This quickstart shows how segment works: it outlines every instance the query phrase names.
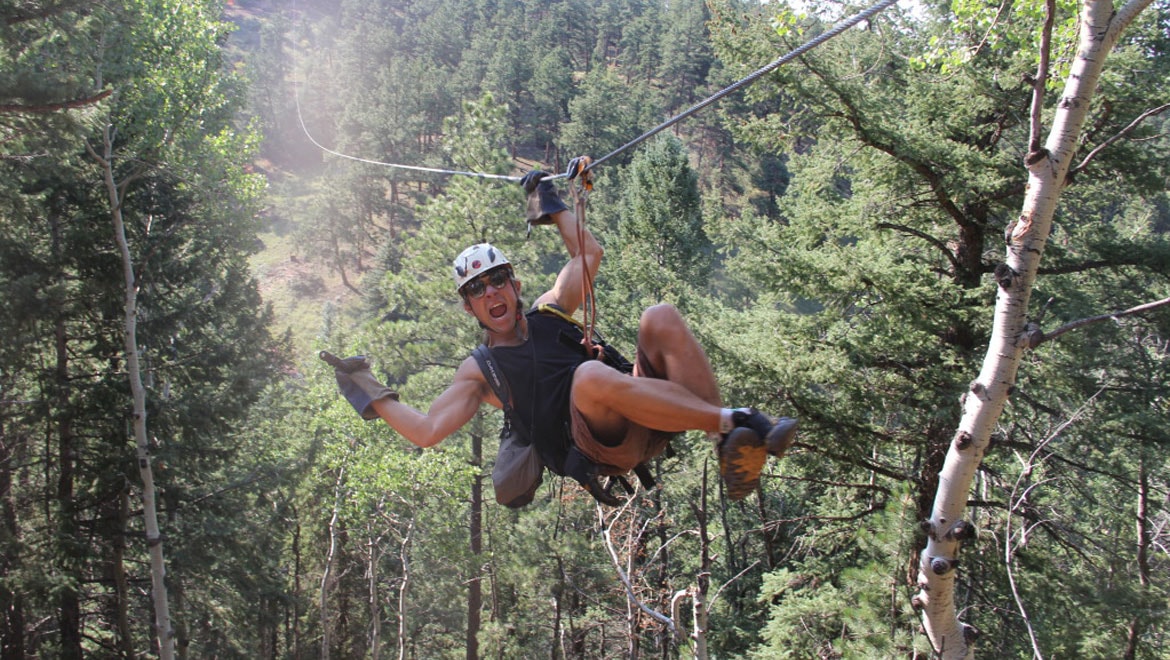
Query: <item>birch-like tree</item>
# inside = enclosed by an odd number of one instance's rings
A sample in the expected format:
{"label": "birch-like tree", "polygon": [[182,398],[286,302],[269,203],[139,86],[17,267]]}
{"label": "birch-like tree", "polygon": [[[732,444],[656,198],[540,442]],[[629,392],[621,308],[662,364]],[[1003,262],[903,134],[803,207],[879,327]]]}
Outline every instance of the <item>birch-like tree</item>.
{"label": "birch-like tree", "polygon": [[1081,146],[1081,133],[1109,53],[1136,17],[1151,4],[1151,0],[1131,0],[1115,10],[1107,0],[1086,0],[1081,3],[1077,49],[1045,140],[1041,141],[1044,92],[1048,76],[1055,3],[1049,0],[1031,107],[1031,144],[1026,160],[1028,187],[1021,213],[1004,234],[1007,244],[1005,260],[995,271],[997,291],[992,334],[980,372],[963,399],[963,414],[940,474],[938,491],[929,521],[923,524],[928,533],[927,547],[920,557],[919,587],[914,603],[923,609],[926,631],[936,652],[943,658],[973,658],[976,631],[959,620],[953,593],[960,546],[975,530],[964,518],[971,484],[1003,409],[1012,395],[1022,355],[1044,335],[1030,320],[1029,301],[1062,191],[1067,184],[1072,161]]}
{"label": "birch-like tree", "polygon": [[[145,534],[150,558],[151,589],[159,656],[167,660],[175,655],[175,633],[170,616],[162,535],[158,519],[151,438],[148,431],[146,389],[143,383],[142,350],[138,337],[140,270],[144,265],[136,263],[127,228],[127,196],[135,193],[134,185],[170,169],[170,177],[185,178],[191,165],[186,149],[206,138],[195,117],[223,100],[219,79],[220,63],[215,24],[209,19],[213,5],[163,2],[145,2],[127,7],[134,29],[126,34],[120,13],[109,14],[97,30],[99,50],[91,76],[96,90],[111,84],[114,92],[97,119],[100,126],[94,139],[87,141],[86,150],[92,159],[107,196],[110,223],[123,267],[123,344],[126,373],[132,397],[131,419],[142,489]],[[150,241],[153,217],[136,217],[137,235]],[[138,59],[122,59],[119,46],[130,45]]]}

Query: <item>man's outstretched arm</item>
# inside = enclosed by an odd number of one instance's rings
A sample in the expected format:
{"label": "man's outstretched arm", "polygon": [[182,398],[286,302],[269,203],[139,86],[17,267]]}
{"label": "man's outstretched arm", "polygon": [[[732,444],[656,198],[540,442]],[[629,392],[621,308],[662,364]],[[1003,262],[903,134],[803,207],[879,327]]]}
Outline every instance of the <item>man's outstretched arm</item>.
{"label": "man's outstretched arm", "polygon": [[410,442],[420,447],[432,447],[464,426],[475,414],[485,400],[497,405],[493,398],[489,399],[487,384],[483,379],[478,366],[472,358],[467,358],[460,366],[451,385],[434,400],[426,413],[391,398],[382,398],[373,402],[374,411],[387,423]]}

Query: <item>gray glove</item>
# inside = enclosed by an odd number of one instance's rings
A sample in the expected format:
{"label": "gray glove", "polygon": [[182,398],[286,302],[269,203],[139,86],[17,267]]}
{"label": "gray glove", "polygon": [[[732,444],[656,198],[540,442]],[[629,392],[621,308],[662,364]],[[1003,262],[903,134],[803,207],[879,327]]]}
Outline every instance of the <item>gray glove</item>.
{"label": "gray glove", "polygon": [[372,373],[368,362],[364,356],[357,356],[341,359],[326,351],[322,351],[319,357],[334,367],[335,377],[342,394],[364,420],[378,419],[378,414],[373,408],[373,402],[384,398],[399,399],[398,394],[378,381]]}
{"label": "gray glove", "polygon": [[529,227],[536,225],[550,224],[554,223],[552,216],[557,213],[568,209],[561,199],[559,194],[552,180],[541,180],[548,175],[543,171],[539,170],[534,170],[527,173],[520,182],[528,197],[527,202],[526,217]]}

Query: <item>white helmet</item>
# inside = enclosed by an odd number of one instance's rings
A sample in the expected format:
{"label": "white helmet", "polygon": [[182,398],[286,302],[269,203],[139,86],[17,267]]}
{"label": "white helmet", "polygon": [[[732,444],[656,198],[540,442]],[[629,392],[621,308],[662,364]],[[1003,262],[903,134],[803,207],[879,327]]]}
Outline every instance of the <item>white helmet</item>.
{"label": "white helmet", "polygon": [[454,261],[453,266],[457,292],[469,281],[477,277],[481,274],[496,267],[510,264],[509,260],[496,248],[487,242],[467,247]]}

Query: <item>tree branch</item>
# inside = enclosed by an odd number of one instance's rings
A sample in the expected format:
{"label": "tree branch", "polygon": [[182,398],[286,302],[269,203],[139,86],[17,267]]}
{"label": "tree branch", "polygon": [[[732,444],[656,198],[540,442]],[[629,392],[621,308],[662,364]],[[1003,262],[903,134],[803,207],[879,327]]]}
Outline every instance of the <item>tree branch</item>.
{"label": "tree branch", "polygon": [[719,598],[724,589],[729,586],[741,577],[760,564],[760,560],[756,560],[738,573],[726,581],[718,588],[708,604],[708,609],[711,609]]}
{"label": "tree branch", "polygon": [[37,12],[25,13],[16,13],[4,18],[5,25],[10,26],[29,21],[44,19],[64,13],[71,10],[84,9],[84,3],[67,0],[65,1],[49,5]]}
{"label": "tree branch", "polygon": [[1170,305],[1170,297],[1161,300],[1133,307],[1129,309],[1102,315],[1077,320],[1059,327],[1055,330],[1047,333],[1030,324],[1027,334],[1029,348],[1035,348],[1042,343],[1056,338],[1066,333],[1097,322],[1141,313],[1154,310],[1165,306]]}
{"label": "tree branch", "polygon": [[1039,48],[1039,60],[1033,85],[1030,121],[1029,153],[1026,161],[1030,165],[1047,153],[1042,151],[1042,144],[1041,140],[1043,100],[1046,84],[1048,79],[1052,32],[1055,12],[1055,0],[1045,0],[1045,21],[1043,26]]}
{"label": "tree branch", "polygon": [[601,505],[597,504],[597,511],[603,531],[603,539],[619,578],[624,587],[629,601],[641,610],[665,626],[673,636],[677,636],[678,630],[674,620],[643,603],[636,595],[630,579],[621,567],[621,563],[614,545],[611,532],[613,527],[629,507],[634,498],[630,497],[617,512],[607,525],[604,521],[604,512]]}
{"label": "tree branch", "polygon": [[108,89],[93,96],[76,99],[55,103],[40,105],[8,104],[0,105],[0,114],[51,114],[60,111],[74,109],[98,103],[111,95],[114,90]]}
{"label": "tree branch", "polygon": [[804,57],[804,64],[837,98],[846,109],[846,113],[830,113],[847,120],[862,143],[885,153],[896,160],[908,166],[924,179],[941,208],[961,226],[968,226],[974,224],[955,203],[944,187],[942,175],[925,162],[912,158],[898,149],[895,140],[882,140],[871,131],[865,127],[861,119],[862,114],[850,98],[842,91],[831,77],[815,67],[811,61]]}
{"label": "tree branch", "polygon": [[953,253],[945,243],[924,232],[905,226],[886,222],[881,222],[875,226],[879,229],[890,229],[914,236],[922,239],[937,248],[947,259],[957,273],[961,266]]}
{"label": "tree branch", "polygon": [[[1014,567],[1015,550],[1012,546],[1012,528],[1013,514],[1027,503],[1030,491],[1042,484],[1045,480],[1025,486],[1025,482],[1032,474],[1035,465],[1044,463],[1048,445],[1061,436],[1064,430],[1078,421],[1103,391],[1103,387],[1086,400],[1074,413],[1064,420],[1033,449],[1025,460],[1008,497],[1010,503],[1005,521],[1003,547],[1005,570],[1013,597],[1029,636],[1035,657],[1042,658],[1041,646],[1016,581]],[[1027,532],[1023,528],[1020,532],[1021,548],[1026,542]],[[1034,524],[1045,525],[1047,521],[1038,521]],[[1019,494],[1023,485],[1023,494]]]}
{"label": "tree branch", "polygon": [[1036,271],[1038,275],[1060,275],[1078,273],[1099,268],[1123,265],[1138,265],[1136,264],[1127,264],[1112,260],[1095,260],[1077,263],[1061,265],[1047,268],[1040,268]]}
{"label": "tree branch", "polygon": [[1070,169],[1067,177],[1070,179],[1083,169],[1102,151],[1109,146],[1127,135],[1137,128],[1142,122],[1150,117],[1158,115],[1170,108],[1170,102],[1148,110],[1141,114],[1128,125],[1116,134],[1112,136],[1093,149],[1080,163]]}

